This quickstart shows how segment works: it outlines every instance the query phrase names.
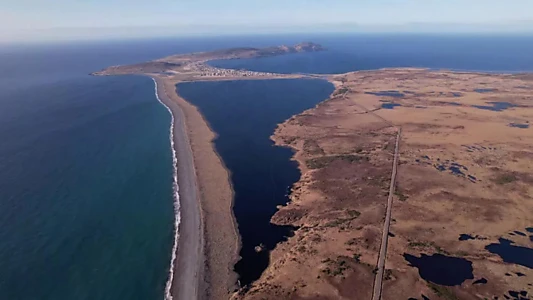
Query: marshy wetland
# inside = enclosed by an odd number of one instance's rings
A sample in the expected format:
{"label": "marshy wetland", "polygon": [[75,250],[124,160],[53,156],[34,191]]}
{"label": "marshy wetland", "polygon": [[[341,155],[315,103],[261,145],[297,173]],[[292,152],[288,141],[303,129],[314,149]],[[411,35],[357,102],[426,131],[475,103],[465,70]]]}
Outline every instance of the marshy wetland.
{"label": "marshy wetland", "polygon": [[526,299],[533,292],[532,195],[533,130],[508,124],[528,124],[533,117],[533,96],[528,92],[533,86],[533,76],[460,73],[414,69],[393,69],[348,73],[331,77],[337,89],[328,101],[289,119],[278,127],[273,137],[277,144],[292,147],[303,177],[293,188],[290,204],[280,209],[273,217],[274,224],[296,226],[295,236],[272,251],[270,265],[262,276],[246,293],[246,299],[260,299],[284,295],[290,299],[309,299],[319,294],[325,299],[370,299],[373,274],[378,252],[394,151],[395,129],[401,126],[400,159],[392,213],[392,220],[382,299]]}

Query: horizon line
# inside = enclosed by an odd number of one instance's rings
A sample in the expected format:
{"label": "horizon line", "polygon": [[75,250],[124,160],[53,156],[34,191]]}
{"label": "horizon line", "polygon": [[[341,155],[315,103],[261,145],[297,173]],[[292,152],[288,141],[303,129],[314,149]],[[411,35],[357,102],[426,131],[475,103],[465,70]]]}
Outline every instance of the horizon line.
{"label": "horizon line", "polygon": [[[317,36],[322,35],[366,35],[370,34],[379,35],[481,35],[485,36],[489,35],[500,36],[525,36],[533,35],[533,28],[522,28],[522,30],[510,30],[510,28],[502,28],[498,31],[493,28],[487,28],[482,30],[468,29],[457,30],[455,29],[450,30],[431,28],[420,29],[390,28],[379,28],[375,27],[372,29],[366,29],[334,30],[333,28],[319,31],[299,30],[286,30],[278,31],[274,30],[264,31],[222,31],[218,32],[212,31],[182,32],[146,32],[145,34],[131,35],[118,32],[102,34],[92,34],[72,35],[39,36],[39,38],[23,37],[19,36],[15,39],[3,38],[0,33],[0,45],[21,44],[36,44],[53,43],[76,42],[107,41],[111,40],[122,41],[146,39],[213,38],[220,37],[238,37],[280,35],[284,36],[299,35]],[[130,30],[134,28],[153,29],[161,28],[170,29],[173,28],[157,26],[158,27],[104,27],[98,28],[99,30],[120,29],[125,29]],[[84,28],[92,30],[96,28]],[[439,23],[431,23],[436,25]]]}

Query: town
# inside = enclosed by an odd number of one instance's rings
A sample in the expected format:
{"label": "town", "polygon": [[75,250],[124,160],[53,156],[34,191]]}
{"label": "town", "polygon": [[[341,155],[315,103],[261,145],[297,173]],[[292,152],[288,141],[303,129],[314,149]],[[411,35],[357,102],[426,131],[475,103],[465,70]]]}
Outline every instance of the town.
{"label": "town", "polygon": [[184,65],[178,72],[178,70],[167,72],[168,73],[188,75],[192,75],[200,77],[232,77],[230,78],[239,77],[277,77],[275,76],[286,77],[282,74],[280,74],[265,72],[260,72],[244,70],[228,69],[219,68],[210,66],[204,61],[195,61]]}

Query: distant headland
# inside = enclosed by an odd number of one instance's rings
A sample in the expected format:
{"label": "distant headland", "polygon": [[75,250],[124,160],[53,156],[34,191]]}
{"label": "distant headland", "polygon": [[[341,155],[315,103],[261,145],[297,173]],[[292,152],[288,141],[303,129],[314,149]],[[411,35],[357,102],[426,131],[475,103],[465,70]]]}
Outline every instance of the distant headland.
{"label": "distant headland", "polygon": [[143,74],[148,75],[153,74],[177,76],[183,81],[208,80],[213,79],[218,80],[222,77],[234,79],[241,77],[263,77],[275,78],[295,77],[291,75],[286,75],[269,73],[227,69],[223,69],[210,66],[206,63],[211,60],[232,59],[256,58],[277,56],[294,53],[316,52],[327,50],[322,45],[311,42],[307,42],[289,46],[284,45],[262,48],[254,48],[246,47],[234,48],[205,52],[200,52],[185,54],[178,54],[155,60],[138,64],[119,66],[112,66],[101,71],[92,73],[91,75],[112,75]]}

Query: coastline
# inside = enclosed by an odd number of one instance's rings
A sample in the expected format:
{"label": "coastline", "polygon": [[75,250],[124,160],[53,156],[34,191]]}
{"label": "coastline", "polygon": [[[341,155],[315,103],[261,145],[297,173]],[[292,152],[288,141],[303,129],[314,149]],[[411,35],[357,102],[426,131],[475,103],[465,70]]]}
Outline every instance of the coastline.
{"label": "coastline", "polygon": [[188,145],[188,138],[183,124],[185,123],[183,113],[178,105],[171,101],[162,81],[153,78],[157,91],[158,100],[172,113],[172,128],[171,133],[174,156],[175,182],[176,202],[175,206],[176,212],[176,220],[175,237],[171,262],[171,269],[165,291],[165,299],[200,299],[200,284],[202,276],[203,254],[203,233],[198,198],[196,177],[192,155],[192,151]]}
{"label": "coastline", "polygon": [[[170,276],[171,284],[167,284],[166,291],[171,294],[164,299],[229,299],[237,289],[237,274],[232,270],[239,257],[240,241],[233,209],[234,194],[230,180],[230,172],[216,151],[213,141],[217,136],[197,108],[179,95],[179,84],[185,82],[206,81],[283,79],[278,77],[246,78],[234,77],[208,78],[182,78],[165,74],[143,73],[155,80],[159,100],[172,114],[173,151],[177,158],[177,169],[174,161],[179,187],[179,203],[175,204],[179,241],[174,245]],[[285,278],[278,272],[284,269],[284,262],[289,260],[285,257],[302,237],[306,238],[307,234],[303,233],[296,239],[292,238],[286,243],[280,245],[271,254],[272,260],[262,276],[250,289],[239,295],[233,295],[234,299],[252,299],[256,296],[280,292],[270,283],[282,279],[277,283],[294,287],[300,283],[293,278]],[[274,224],[285,225],[307,226],[304,220],[292,220],[291,214],[317,199],[302,199],[316,196],[316,193],[309,193],[306,186],[312,178],[305,166],[302,155],[296,151],[292,159],[298,162],[301,173],[300,179],[292,188],[291,202],[299,207],[289,206],[280,209],[272,219]],[[465,72],[433,71],[428,69],[414,68],[384,68],[386,69],[358,71],[339,74],[324,74],[320,79],[330,82],[338,91],[345,83],[340,77],[347,76],[360,76],[383,72],[426,72],[434,74],[446,74],[475,75],[479,73]],[[374,237],[380,229],[373,221],[383,214],[380,207],[363,207],[364,217],[350,222],[350,226],[357,224],[356,228],[364,228],[363,234],[370,237],[366,250],[371,249],[378,250]],[[367,251],[359,251],[357,263],[349,265],[360,274],[365,274],[363,281],[373,277],[369,268],[376,259]],[[304,113],[300,113],[279,125],[271,137],[277,145],[293,148],[292,142],[285,142],[279,135],[279,129]],[[327,98],[310,111],[317,110],[321,105],[329,102],[335,98],[335,92]],[[314,266],[318,266],[322,260],[310,259]],[[341,253],[337,258],[344,259],[352,254]],[[317,281],[314,276],[312,281],[318,285],[323,285],[324,281]],[[517,75],[501,75],[509,78],[520,77]],[[328,224],[324,223],[318,227],[331,228]],[[313,228],[317,226],[314,222],[309,228]],[[310,209],[304,216],[314,211]],[[382,113],[391,113],[385,109]],[[321,272],[316,278],[322,278]],[[327,287],[323,291],[329,294]],[[365,282],[370,287],[371,282]],[[181,212],[178,207],[181,203]]]}
{"label": "coastline", "polygon": [[181,221],[181,212],[178,179],[178,173],[177,160],[174,130],[175,124],[175,120],[174,115],[172,111],[169,106],[162,101],[159,95],[157,82],[153,77],[152,79],[154,82],[155,92],[157,100],[168,110],[171,116],[170,135],[170,140],[173,162],[173,184],[174,206],[175,217],[174,226],[174,239],[171,256],[171,262],[169,268],[169,277],[166,284],[165,289],[165,300],[172,300],[173,298],[171,291],[174,278],[174,269],[175,263],[177,256],[177,248],[179,240],[179,229]]}
{"label": "coastline", "polygon": [[233,266],[239,258],[238,253],[240,243],[233,211],[233,193],[228,172],[214,148],[212,141],[216,136],[196,107],[178,95],[176,86],[180,81],[151,75],[156,84],[160,100],[171,112],[174,120],[173,131],[174,138],[173,149],[177,156],[177,180],[179,188],[180,211],[175,215],[179,222],[177,246],[173,255],[176,255],[169,278],[172,282],[167,287],[171,295],[170,299],[227,299],[236,287],[237,276],[233,271]]}
{"label": "coastline", "polygon": [[[524,124],[532,106],[524,98],[508,99],[508,93],[527,94],[532,80],[530,76],[482,74],[470,72],[433,71],[428,69],[388,68],[339,74],[327,78],[337,89],[330,97],[315,107],[297,115],[278,126],[271,138],[278,145],[292,148],[302,174],[301,179],[292,187],[291,202],[277,211],[272,220],[275,224],[297,226],[301,229],[285,243],[278,245],[271,253],[272,260],[262,277],[237,299],[273,299],[283,294],[288,299],[371,299],[374,280],[378,280],[379,293],[385,298],[413,298],[421,294],[439,298],[443,292],[457,299],[473,299],[503,295],[505,291],[522,289],[526,281],[500,284],[481,290],[473,281],[481,277],[490,282],[498,282],[509,270],[520,268],[524,280],[529,274],[522,261],[513,265],[492,253],[487,263],[487,251],[503,236],[525,248],[530,241],[519,234],[528,224],[528,217],[520,207],[527,205],[528,194],[515,195],[512,203],[505,199],[513,190],[531,183],[530,178],[525,175],[530,170],[530,146],[526,141],[532,134],[523,129],[514,129],[506,115],[487,106],[488,101],[506,101],[522,110],[510,110],[505,113]],[[405,257],[406,253],[426,257],[441,255],[471,264],[475,272],[453,288],[424,277],[420,265],[414,267]],[[424,162],[423,155],[442,161],[450,160],[465,165],[474,176],[442,171]],[[383,95],[375,95],[377,91],[402,91],[406,94],[399,97],[389,96],[387,102],[400,104],[398,108],[383,108]],[[397,134],[390,126],[383,126],[383,120],[402,129],[402,148],[399,153]],[[501,174],[516,174],[513,183],[498,183]],[[475,89],[485,85],[494,89],[489,99]],[[474,242],[470,245],[458,238],[464,231],[472,234]],[[521,163],[514,166],[500,160],[501,155],[508,155]],[[511,214],[521,216],[511,221],[500,218]],[[471,150],[464,145],[484,145],[478,150]],[[344,186],[358,186],[355,190],[341,191]],[[506,139],[520,139],[521,143],[509,144]],[[351,155],[365,158],[358,161],[347,159]],[[397,174],[396,184],[390,184],[392,174]],[[429,200],[428,193],[440,198]],[[322,158],[328,158],[325,164],[319,166]],[[440,206],[444,201],[454,206]],[[396,171],[397,155],[401,155]],[[459,96],[450,91],[461,91]],[[458,217],[458,211],[467,217]],[[456,273],[455,266],[448,267]],[[447,118],[436,118],[440,114]]]}

